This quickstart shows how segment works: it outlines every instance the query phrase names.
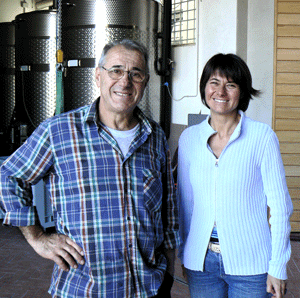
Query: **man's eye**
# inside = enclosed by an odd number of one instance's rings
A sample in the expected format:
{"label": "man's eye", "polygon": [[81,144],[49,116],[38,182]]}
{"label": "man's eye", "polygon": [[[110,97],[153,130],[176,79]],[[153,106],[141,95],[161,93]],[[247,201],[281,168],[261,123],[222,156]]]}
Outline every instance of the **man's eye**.
{"label": "man's eye", "polygon": [[110,72],[116,74],[121,74],[122,72],[122,70],[120,69],[111,69]]}
{"label": "man's eye", "polygon": [[141,72],[137,71],[132,71],[130,72],[132,77],[141,78],[142,78],[142,76]]}

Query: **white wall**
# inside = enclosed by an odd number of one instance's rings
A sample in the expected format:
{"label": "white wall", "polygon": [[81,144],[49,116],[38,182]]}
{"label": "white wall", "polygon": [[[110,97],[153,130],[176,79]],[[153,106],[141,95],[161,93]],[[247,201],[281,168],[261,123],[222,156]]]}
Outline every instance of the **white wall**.
{"label": "white wall", "polygon": [[273,79],[274,71],[273,73],[274,57],[274,0],[266,0],[262,1],[258,0],[249,0],[248,7],[248,50],[247,52],[248,58],[247,62],[252,74],[254,88],[260,89],[262,93],[260,97],[252,101],[247,112],[247,116],[259,121],[272,125],[273,93]]}
{"label": "white wall", "polygon": [[34,10],[34,1],[32,0],[28,0],[26,1],[28,4],[24,11],[24,9],[21,5],[21,0],[0,0],[0,22],[10,22],[14,20],[17,15],[23,13],[23,12],[27,12]]}
{"label": "white wall", "polygon": [[209,113],[209,110],[202,105],[198,89],[200,76],[203,68],[208,59],[215,54],[220,52],[225,53],[231,52],[240,55],[247,62],[253,77],[253,84],[254,88],[263,90],[262,98],[251,101],[247,115],[257,120],[267,123],[271,126],[272,120],[272,99],[273,77],[273,50],[274,16],[274,4],[272,0],[228,0],[224,1],[218,0],[202,0],[198,2],[199,11],[198,36],[196,45],[177,47],[173,47],[173,59],[175,63],[173,75],[173,83],[172,90],[173,98],[182,100],[172,102],[172,123],[186,125],[187,123],[187,117],[189,113],[199,113],[200,109],[202,114]]}

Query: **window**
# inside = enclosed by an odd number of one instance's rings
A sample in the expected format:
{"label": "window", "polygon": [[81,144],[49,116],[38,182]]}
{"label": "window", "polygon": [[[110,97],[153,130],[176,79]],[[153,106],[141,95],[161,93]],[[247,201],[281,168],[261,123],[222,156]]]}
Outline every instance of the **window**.
{"label": "window", "polygon": [[172,45],[183,45],[192,44],[196,42],[196,38],[195,34],[196,30],[196,5],[195,0],[173,0],[172,5],[172,31],[171,35]]}

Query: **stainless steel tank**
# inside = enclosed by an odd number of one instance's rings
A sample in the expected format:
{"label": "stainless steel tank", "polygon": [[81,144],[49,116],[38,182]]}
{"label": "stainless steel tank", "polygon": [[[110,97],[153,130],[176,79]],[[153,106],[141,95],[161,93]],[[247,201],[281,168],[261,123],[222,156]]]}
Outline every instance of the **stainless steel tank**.
{"label": "stainless steel tank", "polygon": [[66,76],[64,78],[64,110],[67,111],[92,102],[99,96],[99,91],[95,83],[95,69],[103,47],[107,42],[129,38],[140,42],[148,49],[150,73],[150,81],[145,91],[144,96],[140,104],[141,109],[149,116],[159,122],[160,106],[160,77],[154,72],[154,61],[157,55],[157,40],[156,35],[159,28],[159,12],[161,4],[157,1],[149,0],[62,0],[62,48],[67,64]]}
{"label": "stainless steel tank", "polygon": [[35,11],[18,15],[15,19],[16,28],[15,32],[16,36],[16,118],[24,124],[28,125],[28,130],[29,134],[43,121],[54,115],[56,104],[56,11]]}
{"label": "stainless steel tank", "polygon": [[1,139],[6,134],[10,124],[15,104],[15,27],[14,23],[10,22],[6,22],[4,23],[0,23],[0,104],[0,114],[1,112],[0,121],[0,131]]}

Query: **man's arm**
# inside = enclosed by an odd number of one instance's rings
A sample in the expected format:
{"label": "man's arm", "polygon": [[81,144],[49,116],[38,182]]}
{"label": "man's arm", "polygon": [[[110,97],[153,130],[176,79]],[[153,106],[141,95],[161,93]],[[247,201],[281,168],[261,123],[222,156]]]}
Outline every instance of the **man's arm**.
{"label": "man's arm", "polygon": [[167,260],[167,272],[172,276],[174,276],[175,272],[175,265],[174,267],[175,261],[175,257],[176,257],[175,253],[175,249],[170,249],[168,250],[164,250],[164,254]]}
{"label": "man's arm", "polygon": [[62,270],[69,271],[70,266],[76,269],[78,264],[84,265],[83,249],[68,237],[64,235],[55,233],[51,234],[46,233],[41,226],[37,225],[32,225],[34,226],[19,227],[24,236],[28,242],[39,255],[43,257],[54,261]]}
{"label": "man's arm", "polygon": [[174,281],[174,272],[175,250],[171,249],[164,249],[163,252],[167,260],[167,269],[164,278],[163,282],[160,287],[158,291],[158,294],[154,297],[161,298],[170,298],[171,296],[171,291]]}

